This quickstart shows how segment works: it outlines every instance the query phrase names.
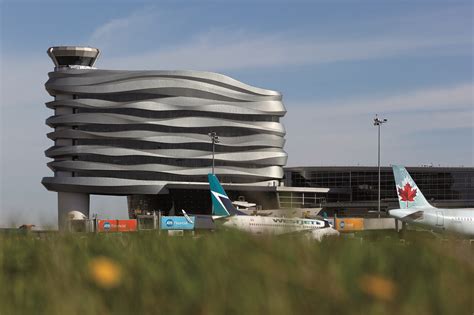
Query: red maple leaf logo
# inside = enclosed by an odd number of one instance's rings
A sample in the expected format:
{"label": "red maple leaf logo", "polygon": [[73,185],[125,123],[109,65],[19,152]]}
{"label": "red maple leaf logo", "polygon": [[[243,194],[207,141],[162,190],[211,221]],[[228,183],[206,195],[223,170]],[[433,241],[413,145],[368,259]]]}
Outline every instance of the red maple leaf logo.
{"label": "red maple leaf logo", "polygon": [[417,189],[412,187],[409,183],[406,183],[402,190],[402,188],[398,188],[398,195],[400,196],[401,200],[402,201],[406,201],[407,203],[407,209],[408,207],[408,202],[413,202],[415,197],[416,197],[417,191]]}

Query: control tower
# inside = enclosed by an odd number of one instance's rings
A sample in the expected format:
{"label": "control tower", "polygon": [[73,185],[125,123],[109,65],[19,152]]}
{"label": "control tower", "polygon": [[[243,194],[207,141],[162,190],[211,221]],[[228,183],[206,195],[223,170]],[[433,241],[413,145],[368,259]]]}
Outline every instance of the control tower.
{"label": "control tower", "polygon": [[[278,205],[277,192],[287,158],[284,147],[286,130],[280,120],[286,113],[281,93],[249,85],[219,73],[187,70],[114,70],[93,68],[100,50],[88,47],[62,46],[49,48],[48,53],[55,65],[54,71],[49,72],[45,88],[54,99],[45,104],[55,113],[45,121],[53,129],[47,136],[55,143],[44,153],[52,160],[47,164],[54,174],[43,178],[42,183],[47,189],[58,194],[58,217],[60,230],[65,227],[68,213],[75,210],[89,217],[90,195],[126,196],[130,218],[142,213],[161,211],[164,215],[180,209],[188,210],[193,214],[209,214],[212,206],[209,196],[207,176],[213,169],[233,199],[241,196],[258,204],[264,209],[275,209]],[[214,136],[218,136],[219,144],[214,143]]]}
{"label": "control tower", "polygon": [[91,69],[94,65],[98,57],[100,52],[97,48],[74,46],[58,46],[56,47],[50,47],[47,51],[48,54],[53,61],[55,65],[55,71],[58,71],[62,69],[78,68],[87,69]]}
{"label": "control tower", "polygon": [[[50,48],[46,51],[55,64],[54,72],[58,72],[67,71],[75,69],[93,69],[94,64],[100,53],[97,48],[74,46],[59,46]],[[90,202],[89,194],[85,193],[62,191],[58,191],[58,226],[60,230],[64,229],[66,225],[68,213],[72,211],[78,211],[88,217]],[[76,109],[69,106],[61,106],[59,102],[54,108],[54,116],[70,115],[75,113]],[[69,138],[58,138],[54,139],[54,148],[75,146],[76,140]],[[56,101],[62,101],[76,98],[74,94],[65,94],[49,91]],[[66,178],[74,176],[74,172],[61,170],[55,170],[54,178]],[[55,132],[67,132],[76,128],[73,126],[62,125],[53,127]],[[75,157],[67,156],[62,156],[54,160],[73,160]]]}

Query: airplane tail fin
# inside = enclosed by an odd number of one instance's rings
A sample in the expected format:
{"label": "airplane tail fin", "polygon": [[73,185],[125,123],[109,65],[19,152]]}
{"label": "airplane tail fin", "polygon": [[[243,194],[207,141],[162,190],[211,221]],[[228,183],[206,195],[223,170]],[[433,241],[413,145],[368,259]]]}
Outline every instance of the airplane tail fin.
{"label": "airplane tail fin", "polygon": [[210,189],[212,202],[212,215],[219,216],[241,215],[245,214],[239,211],[233,206],[231,201],[215,175],[208,173],[208,180],[210,185]]}
{"label": "airplane tail fin", "polygon": [[432,208],[419,189],[416,184],[407,171],[404,166],[393,165],[392,167],[394,175],[397,193],[399,200],[400,209],[423,208]]}

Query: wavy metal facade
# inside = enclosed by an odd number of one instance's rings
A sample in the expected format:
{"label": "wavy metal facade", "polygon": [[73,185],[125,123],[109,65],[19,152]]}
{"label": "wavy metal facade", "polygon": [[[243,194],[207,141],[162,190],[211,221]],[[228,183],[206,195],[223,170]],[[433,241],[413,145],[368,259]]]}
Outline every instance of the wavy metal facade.
{"label": "wavy metal facade", "polygon": [[285,130],[280,120],[286,113],[280,93],[250,86],[226,76],[214,73],[190,71],[119,71],[69,68],[49,73],[46,89],[56,99],[45,104],[55,111],[55,115],[48,118],[46,123],[55,130],[47,135],[56,143],[46,151],[46,155],[54,160],[47,164],[55,173],[54,177],[43,178],[43,184],[50,190],[72,192],[112,194],[157,194],[168,182],[205,182],[212,163],[212,145],[207,133],[214,131],[218,134],[221,142],[216,148],[215,158],[216,172],[223,182],[249,183],[281,179],[288,154],[283,150]]}

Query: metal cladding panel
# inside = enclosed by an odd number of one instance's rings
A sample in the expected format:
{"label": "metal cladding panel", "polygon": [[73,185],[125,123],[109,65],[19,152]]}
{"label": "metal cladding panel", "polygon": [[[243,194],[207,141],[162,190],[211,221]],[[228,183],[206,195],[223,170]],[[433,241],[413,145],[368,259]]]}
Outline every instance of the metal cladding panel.
{"label": "metal cladding panel", "polygon": [[280,93],[251,86],[217,73],[190,71],[119,71],[84,69],[69,69],[50,73],[45,89],[57,99],[45,104],[55,111],[55,115],[48,118],[45,122],[55,130],[47,135],[56,143],[46,151],[46,155],[53,159],[48,165],[56,174],[70,174],[69,177],[48,177],[43,179],[43,183],[49,190],[110,194],[157,193],[170,181],[184,181],[189,182],[204,181],[212,163],[212,147],[208,134],[211,130],[217,132],[220,140],[215,153],[216,174],[233,183],[250,183],[281,179],[283,175],[282,167],[286,164],[287,154],[283,149],[286,131],[280,121],[286,112]]}

